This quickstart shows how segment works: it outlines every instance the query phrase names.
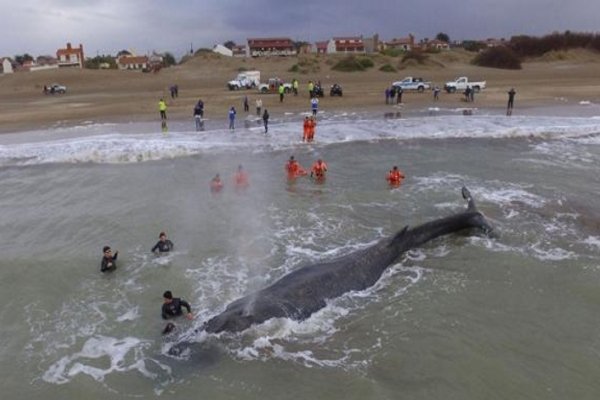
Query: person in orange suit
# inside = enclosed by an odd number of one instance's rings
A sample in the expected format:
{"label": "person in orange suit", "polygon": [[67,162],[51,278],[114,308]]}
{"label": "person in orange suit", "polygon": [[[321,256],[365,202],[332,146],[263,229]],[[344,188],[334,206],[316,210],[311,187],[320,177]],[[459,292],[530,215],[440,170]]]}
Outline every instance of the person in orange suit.
{"label": "person in orange suit", "polygon": [[293,180],[298,177],[307,175],[307,171],[295,160],[294,156],[290,156],[290,158],[286,164],[285,167],[286,173],[287,171],[288,180]]}
{"label": "person in orange suit", "polygon": [[236,191],[242,191],[248,188],[249,186],[249,178],[248,173],[244,170],[242,165],[240,164],[234,176],[234,184]]}
{"label": "person in orange suit", "polygon": [[401,185],[402,181],[405,177],[405,175],[399,170],[397,166],[393,166],[392,170],[389,171],[387,176],[386,179],[391,187],[398,187]]}
{"label": "person in orange suit", "polygon": [[310,173],[311,178],[316,178],[314,179],[318,182],[323,182],[325,179],[325,175],[328,169],[327,165],[322,159],[318,159],[313,165],[311,169],[311,175]]}

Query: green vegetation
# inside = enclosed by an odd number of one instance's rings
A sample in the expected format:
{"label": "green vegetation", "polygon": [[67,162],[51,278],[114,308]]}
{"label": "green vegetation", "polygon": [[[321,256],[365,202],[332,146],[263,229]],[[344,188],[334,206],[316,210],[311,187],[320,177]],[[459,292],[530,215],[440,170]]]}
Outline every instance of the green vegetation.
{"label": "green vegetation", "polygon": [[449,43],[450,41],[449,35],[445,33],[441,32],[436,35],[436,39],[443,42]]}
{"label": "green vegetation", "polygon": [[169,52],[165,52],[163,56],[163,66],[168,67],[176,64],[176,61],[174,56]]}
{"label": "green vegetation", "polygon": [[112,56],[107,55],[97,56],[93,58],[85,60],[84,67],[88,69],[106,69],[108,65],[108,69],[116,69],[117,67],[116,60]]}
{"label": "green vegetation", "polygon": [[373,62],[370,58],[362,57],[349,56],[340,60],[334,65],[333,65],[332,69],[337,71],[346,72],[363,71],[374,66]]}
{"label": "green vegetation", "polygon": [[496,47],[490,48],[481,52],[473,59],[472,63],[479,66],[496,68],[507,69],[521,69],[521,61],[515,52],[509,48],[504,46],[498,46]]}
{"label": "green vegetation", "polygon": [[533,57],[540,56],[548,52],[553,51],[567,50],[577,48],[584,48],[597,51],[600,51],[600,34],[582,33],[577,33],[566,31],[563,34],[556,32],[552,34],[541,37],[532,37],[523,35],[519,36],[515,36],[510,39],[509,46],[519,57]]}
{"label": "green vegetation", "polygon": [[389,48],[381,51],[381,54],[386,56],[393,57],[399,57],[399,56],[404,54],[405,52],[404,50],[395,48]]}
{"label": "green vegetation", "polygon": [[465,40],[463,43],[463,48],[468,51],[473,52],[478,52],[483,49],[487,48],[487,45],[478,41],[470,40]]}
{"label": "green vegetation", "polygon": [[385,72],[397,72],[397,69],[391,65],[389,64],[383,64],[379,69],[380,71]]}
{"label": "green vegetation", "polygon": [[417,62],[419,64],[424,64],[426,60],[427,62],[428,56],[421,51],[417,51],[413,50],[414,51],[410,51],[406,52],[402,58],[401,62],[404,63],[408,61],[413,60]]}
{"label": "green vegetation", "polygon": [[291,72],[303,74],[315,73],[320,71],[319,61],[317,58],[308,56],[303,56],[298,58],[298,63],[289,68],[288,71]]}

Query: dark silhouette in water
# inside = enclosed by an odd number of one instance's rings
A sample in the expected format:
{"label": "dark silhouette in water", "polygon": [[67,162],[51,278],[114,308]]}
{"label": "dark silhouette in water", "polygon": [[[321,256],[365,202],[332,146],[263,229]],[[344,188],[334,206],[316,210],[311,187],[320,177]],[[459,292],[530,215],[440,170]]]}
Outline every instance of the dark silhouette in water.
{"label": "dark silhouette in water", "polygon": [[492,227],[478,210],[468,190],[463,187],[462,194],[469,204],[466,211],[426,223],[413,228],[406,227],[395,235],[384,239],[370,247],[333,260],[303,267],[284,276],[270,286],[255,293],[239,299],[228,305],[225,311],[206,322],[200,329],[209,333],[232,332],[240,332],[255,324],[260,324],[272,318],[284,317],[299,321],[306,319],[313,313],[326,306],[326,300],[336,298],[347,292],[363,290],[375,284],[380,278],[384,271],[398,259],[400,255],[410,249],[418,247],[437,237],[470,228],[480,229],[485,233],[491,233]]}

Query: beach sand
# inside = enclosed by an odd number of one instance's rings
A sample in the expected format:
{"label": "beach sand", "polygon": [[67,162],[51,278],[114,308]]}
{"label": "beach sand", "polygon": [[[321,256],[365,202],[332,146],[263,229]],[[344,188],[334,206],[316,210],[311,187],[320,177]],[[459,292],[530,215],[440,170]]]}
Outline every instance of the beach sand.
{"label": "beach sand", "polygon": [[[309,80],[321,80],[326,96],[320,102],[320,110],[335,110],[376,112],[399,111],[403,113],[430,107],[455,109],[469,107],[504,110],[507,100],[507,91],[513,86],[517,92],[514,115],[528,108],[600,103],[600,54],[579,50],[550,55],[524,63],[522,70],[505,70],[473,66],[469,62],[473,55],[459,49],[432,55],[425,65],[411,64],[393,73],[379,72],[379,67],[387,63],[398,67],[401,58],[374,56],[375,67],[363,72],[336,72],[330,68],[341,56],[313,56],[257,58],[229,58],[211,54],[197,56],[184,64],[164,69],[157,73],[143,73],[135,71],[67,69],[0,75],[0,129],[2,133],[91,123],[145,121],[159,121],[158,100],[162,97],[168,101],[168,115],[170,120],[192,120],[192,107],[199,98],[205,102],[205,118],[226,121],[228,107],[235,106],[239,117],[243,115],[242,98],[247,95],[250,102],[250,113],[255,113],[254,100],[260,97],[273,118],[288,112],[298,113],[310,110],[307,86]],[[431,92],[420,93],[404,92],[402,107],[385,105],[384,89],[393,82],[407,76],[419,76],[442,87],[445,82],[459,76],[467,76],[472,80],[487,80],[487,88],[476,95],[474,103],[464,103],[462,95],[441,93],[439,101],[434,103]],[[281,104],[276,94],[260,94],[255,90],[229,91],[225,83],[244,70],[261,70],[262,82],[273,76],[289,81],[294,77],[301,83],[299,96],[287,95]],[[68,86],[68,93],[64,95],[43,95],[43,86],[55,82]],[[329,86],[334,83],[342,84],[344,92],[343,98],[329,98]],[[175,83],[179,88],[179,97],[171,100],[168,88]],[[294,64],[302,64],[308,73],[288,72]]]}

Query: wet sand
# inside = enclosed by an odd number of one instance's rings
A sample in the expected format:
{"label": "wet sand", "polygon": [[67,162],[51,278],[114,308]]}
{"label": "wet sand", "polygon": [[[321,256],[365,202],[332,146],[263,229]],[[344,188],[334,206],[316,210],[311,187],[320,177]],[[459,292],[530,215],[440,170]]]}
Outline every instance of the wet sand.
{"label": "wet sand", "polygon": [[[193,105],[200,97],[205,103],[205,118],[225,121],[229,106],[235,106],[239,117],[243,115],[242,98],[248,96],[250,103],[250,113],[255,113],[255,101],[259,96],[273,119],[288,113],[310,111],[307,87],[308,80],[321,80],[326,96],[320,100],[320,110],[362,111],[383,114],[391,112],[409,113],[433,107],[454,109],[468,107],[505,110],[508,90],[513,86],[517,92],[514,115],[534,109],[583,105],[588,102],[600,104],[600,78],[598,74],[600,55],[584,51],[571,51],[557,60],[540,60],[524,63],[522,70],[513,71],[477,67],[468,63],[473,54],[454,50],[449,52],[432,55],[427,65],[411,65],[394,73],[380,72],[379,67],[384,64],[399,65],[399,58],[376,56],[374,68],[364,72],[336,72],[330,68],[340,57],[336,56],[309,56],[313,64],[305,62],[306,57],[250,59],[229,58],[212,55],[197,57],[181,65],[165,69],[156,74],[133,71],[101,71],[72,69],[0,75],[0,133],[102,122],[159,121],[157,101],[163,96],[168,102],[168,115],[170,120],[192,120]],[[432,92],[418,93],[404,92],[402,106],[385,105],[384,89],[393,82],[407,76],[419,76],[440,86],[458,76],[467,76],[473,80],[487,80],[487,89],[475,95],[475,103],[465,103],[461,94],[448,94],[442,91],[439,101],[434,102]],[[281,104],[276,94],[260,94],[255,90],[229,91],[225,84],[243,69],[259,69],[264,82],[270,77],[280,77],[288,81],[296,77],[300,83],[299,96],[288,95]],[[68,93],[64,95],[43,95],[43,86],[55,82],[68,86]],[[329,86],[334,83],[342,84],[344,92],[343,98],[329,96]],[[312,64],[308,73],[289,72],[293,64]],[[173,84],[179,85],[179,97],[171,100],[168,88]]]}

